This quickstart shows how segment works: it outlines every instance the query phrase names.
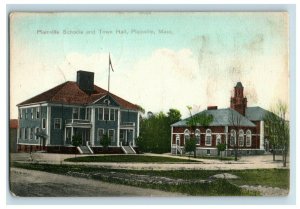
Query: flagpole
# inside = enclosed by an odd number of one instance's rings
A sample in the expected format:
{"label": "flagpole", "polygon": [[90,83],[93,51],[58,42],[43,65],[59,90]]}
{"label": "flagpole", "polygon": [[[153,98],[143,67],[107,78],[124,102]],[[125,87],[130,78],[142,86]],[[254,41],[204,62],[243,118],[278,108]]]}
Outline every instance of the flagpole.
{"label": "flagpole", "polygon": [[109,56],[109,61],[108,74],[108,93],[109,95],[110,85],[110,53]]}

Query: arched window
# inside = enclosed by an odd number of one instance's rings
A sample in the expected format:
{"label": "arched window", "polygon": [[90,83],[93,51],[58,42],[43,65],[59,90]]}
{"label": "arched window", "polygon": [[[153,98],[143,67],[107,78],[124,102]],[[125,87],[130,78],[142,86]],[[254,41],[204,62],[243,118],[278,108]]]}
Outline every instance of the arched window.
{"label": "arched window", "polygon": [[243,147],[244,145],[244,132],[242,129],[240,130],[239,131],[238,143],[239,147]]}
{"label": "arched window", "polygon": [[221,144],[221,135],[219,133],[216,138],[216,145]]}
{"label": "arched window", "polygon": [[252,139],[251,132],[252,131],[248,130],[246,132],[246,146],[249,147],[252,145]]}
{"label": "arched window", "polygon": [[184,132],[184,143],[188,140],[190,139],[190,132],[187,128]]}
{"label": "arched window", "polygon": [[236,142],[236,131],[233,129],[232,128],[230,135],[230,146],[234,146]]}
{"label": "arched window", "polygon": [[200,130],[198,129],[196,129],[195,132],[196,144],[199,145],[200,143]]}
{"label": "arched window", "polygon": [[205,145],[207,146],[211,146],[212,137],[211,132],[211,130],[209,129],[206,130],[205,141]]}

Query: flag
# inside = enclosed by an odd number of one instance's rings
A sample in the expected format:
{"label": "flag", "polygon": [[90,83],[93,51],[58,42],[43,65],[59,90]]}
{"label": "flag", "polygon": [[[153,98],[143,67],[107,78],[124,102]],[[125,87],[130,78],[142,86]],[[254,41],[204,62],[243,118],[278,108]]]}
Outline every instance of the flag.
{"label": "flag", "polygon": [[109,66],[112,70],[114,72],[112,65],[111,58],[110,57],[110,53],[109,55]]}

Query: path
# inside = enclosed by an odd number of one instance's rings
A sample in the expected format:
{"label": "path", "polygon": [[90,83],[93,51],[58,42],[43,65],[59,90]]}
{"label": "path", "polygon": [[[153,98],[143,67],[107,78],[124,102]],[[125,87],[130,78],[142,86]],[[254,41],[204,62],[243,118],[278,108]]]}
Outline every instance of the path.
{"label": "path", "polygon": [[[281,161],[272,161],[272,155],[246,156],[244,156],[238,161],[224,161],[209,159],[197,159],[200,163],[123,163],[95,162],[88,163],[84,162],[82,163],[64,162],[64,159],[74,157],[74,155],[64,154],[35,153],[33,153],[32,156],[34,162],[44,163],[61,164],[68,164],[85,165],[116,169],[137,169],[160,170],[171,170],[192,169],[215,170],[231,170],[254,169],[268,169],[277,168],[282,169],[283,167]],[[32,162],[28,153],[16,153],[11,155],[11,161],[28,162]],[[172,156],[166,155],[165,156],[177,158],[188,158],[186,157]],[[153,156],[161,156],[163,155],[148,154],[146,155]],[[280,156],[277,156],[277,159],[280,159]]]}

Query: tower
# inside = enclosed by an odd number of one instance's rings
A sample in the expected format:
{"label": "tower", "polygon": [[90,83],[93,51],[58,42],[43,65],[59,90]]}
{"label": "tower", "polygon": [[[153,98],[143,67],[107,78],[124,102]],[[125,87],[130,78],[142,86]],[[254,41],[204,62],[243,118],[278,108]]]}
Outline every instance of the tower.
{"label": "tower", "polygon": [[240,113],[240,114],[245,115],[245,111],[247,106],[247,99],[248,98],[244,97],[243,92],[244,88],[241,82],[238,82],[234,88],[234,97],[231,97],[230,104],[230,108],[234,109],[235,110]]}

